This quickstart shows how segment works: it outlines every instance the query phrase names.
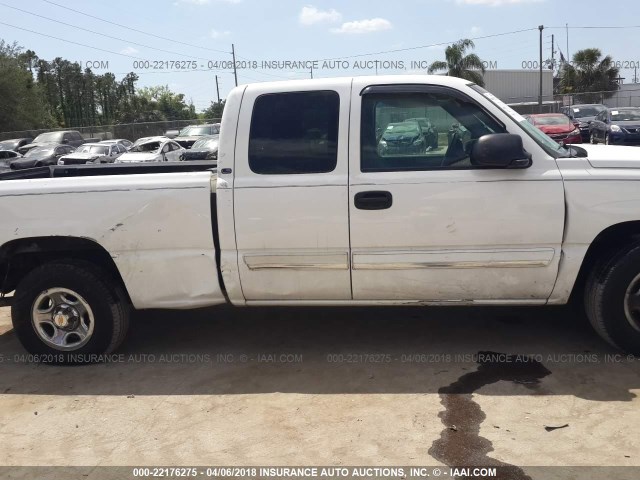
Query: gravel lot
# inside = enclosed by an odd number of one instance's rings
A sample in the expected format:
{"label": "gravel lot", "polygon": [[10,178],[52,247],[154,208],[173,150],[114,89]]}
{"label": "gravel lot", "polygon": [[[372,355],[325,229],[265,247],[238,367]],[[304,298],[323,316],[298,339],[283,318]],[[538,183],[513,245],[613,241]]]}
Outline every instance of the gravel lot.
{"label": "gravel lot", "polygon": [[[111,362],[83,367],[57,367],[24,362],[24,353],[11,329],[8,309],[0,309],[0,423],[1,465],[432,465],[464,463],[521,467],[548,465],[585,465],[640,466],[640,400],[640,359],[628,359],[602,343],[589,327],[560,308],[464,308],[242,309],[218,308],[191,312],[145,312],[136,314],[128,340]],[[490,352],[530,357],[509,357],[477,353]]]}

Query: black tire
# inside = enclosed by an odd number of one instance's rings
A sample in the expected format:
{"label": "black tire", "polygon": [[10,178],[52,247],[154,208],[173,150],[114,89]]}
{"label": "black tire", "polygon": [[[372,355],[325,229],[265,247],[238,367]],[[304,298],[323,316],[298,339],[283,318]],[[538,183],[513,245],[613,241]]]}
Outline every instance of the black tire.
{"label": "black tire", "polygon": [[[92,363],[101,361],[99,356],[113,352],[124,341],[129,325],[129,304],[121,287],[108,274],[98,267],[88,262],[70,259],[50,262],[36,268],[26,275],[17,286],[11,311],[13,326],[17,336],[27,351],[37,356],[38,361],[57,364],[80,363]],[[93,315],[93,331],[86,344],[77,349],[67,351],[55,348],[44,342],[36,331],[31,317],[35,302],[41,293],[56,288],[68,289],[80,295],[90,307]]]}
{"label": "black tire", "polygon": [[640,356],[640,311],[636,311],[629,320],[627,313],[628,308],[625,307],[627,291],[632,284],[636,285],[640,274],[640,244],[635,244],[621,249],[601,262],[591,272],[586,282],[584,299],[586,313],[593,327],[600,336],[613,346],[628,353]]}

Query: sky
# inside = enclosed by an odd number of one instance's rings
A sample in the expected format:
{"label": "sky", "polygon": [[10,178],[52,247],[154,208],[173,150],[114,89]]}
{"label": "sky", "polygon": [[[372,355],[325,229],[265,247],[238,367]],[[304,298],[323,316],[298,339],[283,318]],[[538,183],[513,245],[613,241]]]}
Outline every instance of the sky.
{"label": "sky", "polygon": [[[231,44],[235,45],[239,84],[290,79],[379,74],[420,73],[433,61],[443,59],[445,45],[461,38],[475,39],[475,51],[489,68],[510,69],[536,68],[539,55],[539,25],[543,25],[543,59],[551,58],[552,34],[555,38],[555,56],[571,54],[582,48],[597,47],[620,63],[624,83],[632,83],[635,65],[640,66],[640,24],[640,3],[635,0],[617,0],[615,9],[607,9],[601,1],[526,0],[353,0],[349,2],[324,0],[267,2],[259,0],[0,0],[0,38],[35,51],[40,58],[49,60],[58,57],[80,62],[98,74],[111,71],[119,78],[132,71],[139,75],[139,86],[166,85],[193,101],[199,112],[216,99],[215,75],[218,75],[221,99],[236,85],[232,69]],[[587,28],[583,27],[634,27],[630,28]]]}

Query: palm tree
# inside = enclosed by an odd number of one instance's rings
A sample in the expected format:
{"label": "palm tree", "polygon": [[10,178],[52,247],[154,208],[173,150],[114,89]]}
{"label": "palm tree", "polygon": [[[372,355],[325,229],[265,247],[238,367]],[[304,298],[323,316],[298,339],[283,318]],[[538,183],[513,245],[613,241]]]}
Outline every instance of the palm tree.
{"label": "palm tree", "polygon": [[428,73],[432,73],[442,71],[446,71],[447,75],[462,78],[473,82],[480,86],[484,86],[483,74],[486,72],[482,61],[476,54],[472,53],[466,54],[467,50],[475,48],[474,42],[469,39],[462,39],[446,48],[445,53],[446,61],[436,61],[431,64],[428,69]]}
{"label": "palm tree", "polygon": [[[589,48],[576,52],[573,56],[573,62],[569,63],[564,63],[561,68],[559,85],[561,93],[606,92],[612,92],[618,89],[617,77],[619,76],[619,69],[615,67],[611,56],[606,56],[602,59],[602,52],[597,48]],[[592,96],[596,99],[600,100],[600,94]]]}

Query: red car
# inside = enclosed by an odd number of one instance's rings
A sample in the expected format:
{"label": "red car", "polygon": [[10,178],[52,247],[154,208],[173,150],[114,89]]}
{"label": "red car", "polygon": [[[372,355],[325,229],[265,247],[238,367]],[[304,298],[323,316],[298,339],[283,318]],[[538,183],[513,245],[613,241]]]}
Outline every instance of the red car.
{"label": "red car", "polygon": [[536,114],[526,117],[528,121],[557,142],[563,144],[579,144],[583,142],[579,128],[573,123],[569,117],[561,113],[550,113],[548,114]]}

